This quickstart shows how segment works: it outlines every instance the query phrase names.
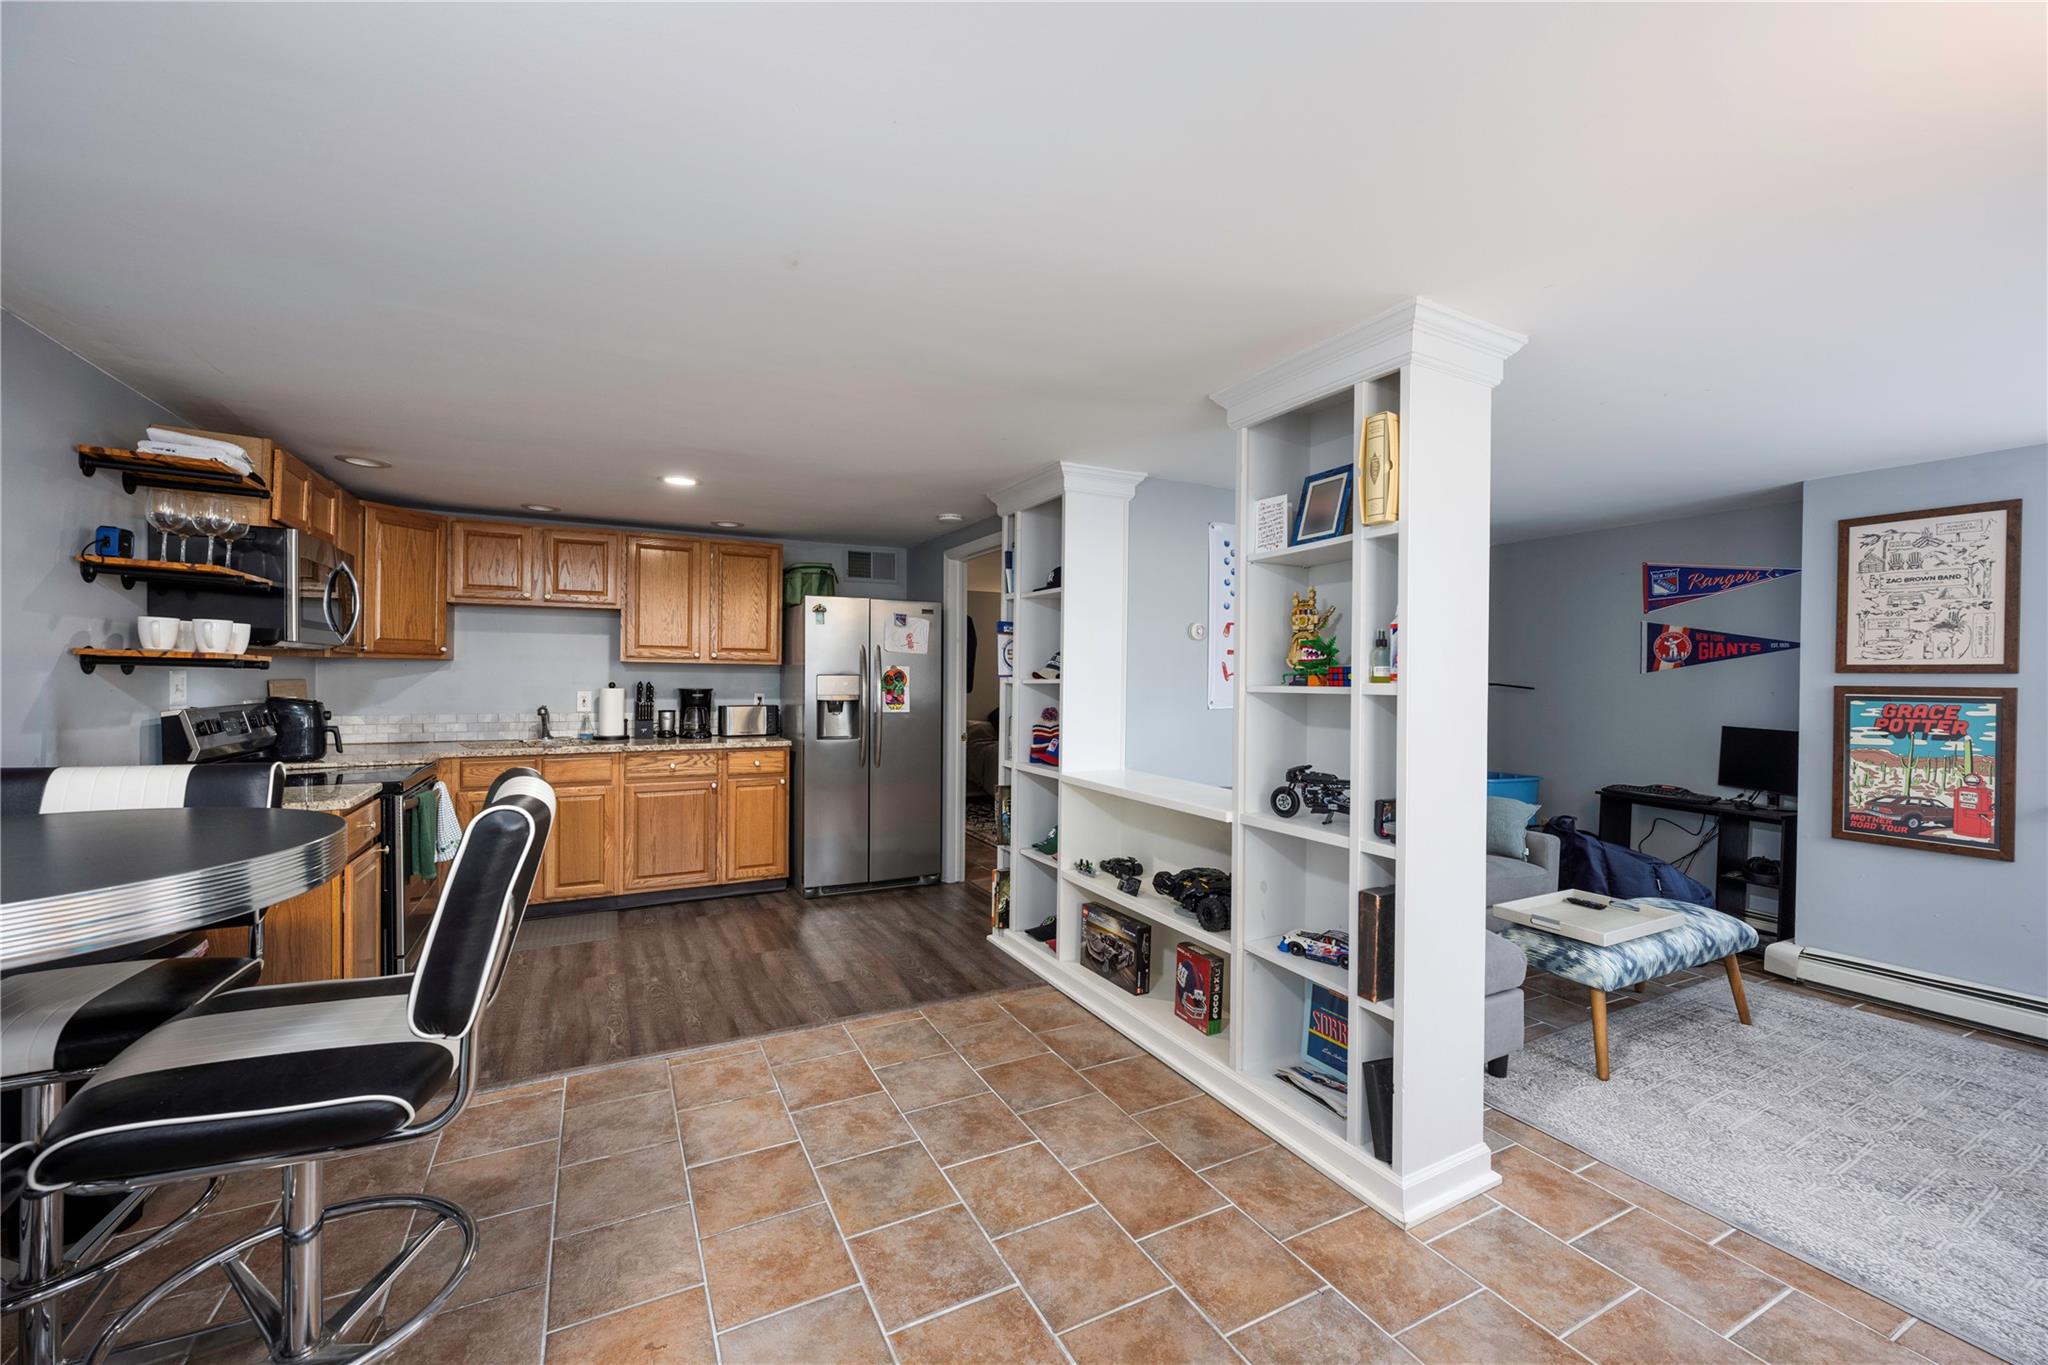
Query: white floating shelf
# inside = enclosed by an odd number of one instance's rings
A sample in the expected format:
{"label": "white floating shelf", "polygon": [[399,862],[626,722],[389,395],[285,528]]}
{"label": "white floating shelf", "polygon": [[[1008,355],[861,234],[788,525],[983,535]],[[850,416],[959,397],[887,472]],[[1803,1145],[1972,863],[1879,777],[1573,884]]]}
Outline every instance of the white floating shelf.
{"label": "white floating shelf", "polygon": [[1367,683],[1355,685],[1356,690],[1363,695],[1392,698],[1399,696],[1399,682],[1389,682],[1387,683]]}
{"label": "white floating shelf", "polygon": [[1349,821],[1340,817],[1329,825],[1322,824],[1320,817],[1307,812],[1288,820],[1262,811],[1242,813],[1238,818],[1243,824],[1256,828],[1309,841],[1347,848],[1352,844]]}
{"label": "white floating shelf", "polygon": [[1133,895],[1120,891],[1113,878],[1099,874],[1091,878],[1068,867],[1060,870],[1061,878],[1088,896],[1129,912],[1191,940],[1195,941],[1228,958],[1233,951],[1229,936],[1203,930],[1171,900],[1150,892]]}
{"label": "white floating shelf", "polygon": [[1127,769],[1064,772],[1063,781],[1074,786],[1096,791],[1167,809],[1228,823],[1233,819],[1231,789]]}
{"label": "white floating shelf", "polygon": [[1378,524],[1366,527],[1356,533],[1358,538],[1362,540],[1380,539],[1398,534],[1401,528],[1401,524],[1398,520],[1393,522]]}
{"label": "white floating shelf", "polygon": [[1056,859],[1033,848],[1026,846],[1021,846],[1014,851],[1028,860],[1057,871],[1059,865]]}
{"label": "white floating shelf", "polygon": [[1045,688],[1059,686],[1063,679],[1059,678],[1047,679],[1032,677],[1024,677],[1016,680],[1031,686]]}
{"label": "white floating shelf", "polygon": [[1395,1022],[1394,1002],[1392,1000],[1370,1001],[1354,998],[1354,1002],[1359,1010],[1382,1019],[1391,1025]]}
{"label": "white floating shelf", "polygon": [[1055,598],[1061,595],[1062,587],[1050,587],[1029,591],[1023,594],[1024,597],[1034,599]]}
{"label": "white floating shelf", "polygon": [[[1319,686],[1315,687],[1280,684],[1248,685],[1247,691],[1253,694],[1283,696],[1314,696],[1349,697],[1354,692],[1354,687]],[[1369,690],[1361,687],[1356,690]]]}
{"label": "white floating shelf", "polygon": [[[1254,1079],[1272,1094],[1280,1105],[1294,1113],[1311,1120],[1340,1138],[1344,1136],[1346,1117],[1332,1112],[1276,1077],[1272,1072],[1292,1063],[1295,1059],[1285,1059],[1275,1063],[1264,1072],[1255,1074]],[[1361,1154],[1369,1160],[1371,1156],[1369,1150]]]}
{"label": "white floating shelf", "polygon": [[1281,566],[1303,566],[1340,562],[1348,559],[1351,554],[1353,535],[1348,534],[1252,555],[1251,562],[1255,564]]}
{"label": "white floating shelf", "polygon": [[1012,764],[1013,771],[1022,771],[1049,781],[1058,782],[1062,776],[1059,767],[1028,761],[1022,764]]}
{"label": "white floating shelf", "polygon": [[1367,856],[1387,861],[1397,861],[1399,855],[1398,842],[1379,839],[1375,836],[1368,836],[1364,842],[1360,851]]}

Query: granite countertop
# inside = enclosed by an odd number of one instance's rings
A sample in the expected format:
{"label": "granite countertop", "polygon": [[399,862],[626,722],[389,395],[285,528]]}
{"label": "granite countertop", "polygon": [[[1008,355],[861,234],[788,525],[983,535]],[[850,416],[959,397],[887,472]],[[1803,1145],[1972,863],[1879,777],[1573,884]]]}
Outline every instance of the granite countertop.
{"label": "granite countertop", "polygon": [[725,738],[706,740],[655,739],[586,741],[572,740],[460,740],[356,744],[316,762],[288,764],[287,771],[423,766],[454,758],[533,758],[710,750],[714,751],[789,747],[790,741],[784,736],[751,738]]}
{"label": "granite countertop", "polygon": [[372,783],[354,783],[350,784],[301,787],[287,787],[284,796],[284,808],[333,813],[345,812],[380,795],[380,785]]}

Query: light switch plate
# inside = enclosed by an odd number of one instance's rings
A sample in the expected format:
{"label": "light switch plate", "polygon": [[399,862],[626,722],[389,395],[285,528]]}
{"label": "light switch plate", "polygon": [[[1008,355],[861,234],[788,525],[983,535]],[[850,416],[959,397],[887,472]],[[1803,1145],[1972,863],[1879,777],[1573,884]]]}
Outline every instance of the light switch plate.
{"label": "light switch plate", "polygon": [[576,706],[579,711],[590,711],[594,709],[594,692],[590,690],[578,690],[576,694]]}
{"label": "light switch plate", "polygon": [[174,706],[182,706],[188,704],[188,670],[174,669],[167,672],[168,691],[167,704]]}

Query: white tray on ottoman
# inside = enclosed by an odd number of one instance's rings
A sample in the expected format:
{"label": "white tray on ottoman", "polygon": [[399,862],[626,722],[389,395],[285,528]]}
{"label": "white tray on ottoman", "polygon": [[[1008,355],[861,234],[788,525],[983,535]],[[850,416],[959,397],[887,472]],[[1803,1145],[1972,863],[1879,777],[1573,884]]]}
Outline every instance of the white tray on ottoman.
{"label": "white tray on ottoman", "polygon": [[[1673,928],[1684,922],[1684,917],[1673,911],[1589,892],[1563,890],[1499,903],[1492,907],[1493,913],[1506,920],[1574,940],[1605,947]],[[1596,902],[1600,909],[1568,903],[1572,898]]]}

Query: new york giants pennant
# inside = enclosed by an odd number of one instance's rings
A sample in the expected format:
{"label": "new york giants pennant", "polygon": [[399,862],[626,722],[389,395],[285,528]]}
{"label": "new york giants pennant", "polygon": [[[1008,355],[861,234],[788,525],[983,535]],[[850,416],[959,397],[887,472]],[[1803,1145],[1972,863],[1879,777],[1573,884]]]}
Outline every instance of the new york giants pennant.
{"label": "new york giants pennant", "polygon": [[1647,673],[1683,668],[1727,660],[1798,649],[1799,642],[1676,625],[1654,621],[1643,622],[1643,650],[1642,671]]}
{"label": "new york giants pennant", "polygon": [[1668,607],[1798,574],[1797,568],[1705,566],[1644,562],[1642,566],[1643,613],[1647,614],[1661,607]]}

